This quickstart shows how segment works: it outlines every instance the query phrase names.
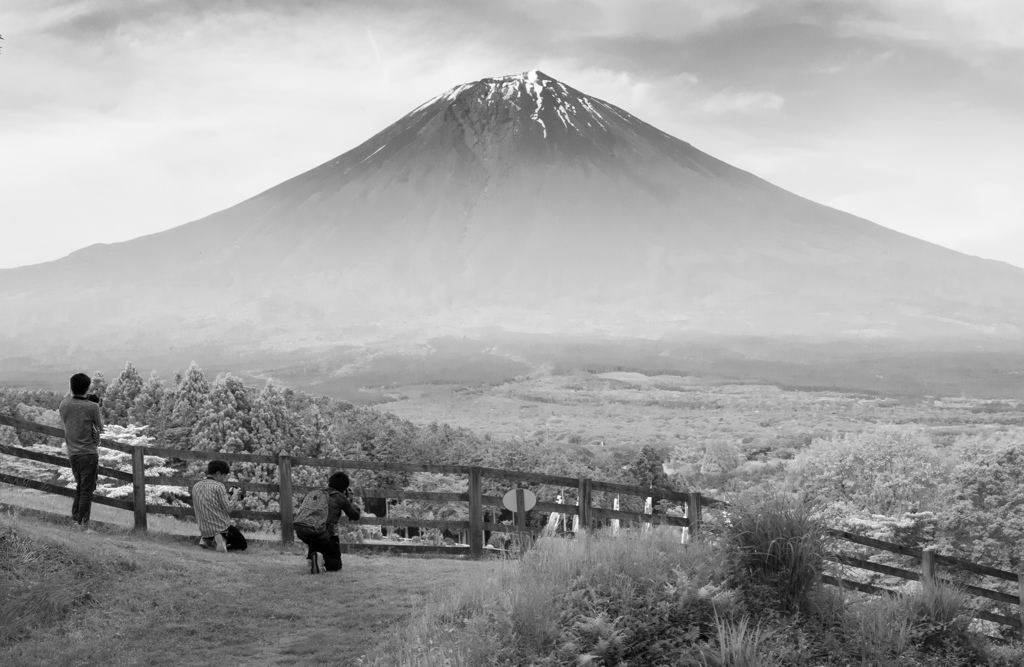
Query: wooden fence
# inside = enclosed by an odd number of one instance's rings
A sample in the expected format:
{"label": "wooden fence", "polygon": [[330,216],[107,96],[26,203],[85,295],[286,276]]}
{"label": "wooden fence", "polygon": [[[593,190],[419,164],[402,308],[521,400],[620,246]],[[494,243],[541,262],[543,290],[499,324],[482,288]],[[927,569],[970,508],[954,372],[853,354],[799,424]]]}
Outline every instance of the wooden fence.
{"label": "wooden fence", "polygon": [[[189,489],[196,480],[182,477],[146,476],[144,466],[144,455],[187,460],[220,460],[277,465],[279,470],[279,484],[244,482],[224,482],[228,486],[253,491],[279,494],[279,512],[240,510],[230,512],[233,518],[280,521],[282,542],[294,541],[293,519],[294,493],[305,494],[316,487],[292,484],[292,466],[308,466],[338,469],[437,473],[468,476],[468,492],[423,492],[389,488],[353,488],[353,495],[364,499],[399,499],[468,504],[468,520],[463,521],[365,516],[358,523],[365,525],[446,529],[468,532],[469,552],[474,557],[482,556],[484,546],[484,532],[538,533],[540,529],[526,526],[526,512],[515,511],[515,526],[484,521],[485,508],[504,508],[503,497],[483,495],[483,478],[574,488],[577,492],[578,504],[537,502],[531,510],[578,516],[580,527],[591,528],[612,520],[675,526],[694,532],[699,529],[702,505],[708,503],[700,494],[641,487],[595,480],[481,467],[379,462],[301,457],[282,454],[278,456],[198,451],[124,444],[105,438],[100,443],[104,447],[132,454],[132,473],[100,466],[98,476],[131,483],[133,487],[132,502],[95,495],[92,502],[134,512],[135,529],[146,530],[148,514],[163,514],[181,517],[194,516],[193,508],[146,504],[146,484],[177,486]],[[687,508],[685,517],[622,511],[594,506],[594,492],[600,492],[683,503]],[[64,467],[70,467],[67,457],[47,454],[16,446],[0,446],[0,453]],[[65,496],[73,495],[73,489],[0,472],[0,481]],[[64,430],[0,415],[0,424],[49,436],[64,438]]]}
{"label": "wooden fence", "polygon": [[[179,517],[194,516],[193,508],[146,504],[146,484],[158,484],[190,488],[194,481],[181,477],[145,476],[144,455],[191,460],[220,460],[278,465],[280,484],[225,482],[226,486],[279,494],[279,512],[241,510],[230,512],[233,518],[280,521],[282,542],[293,542],[293,493],[305,493],[316,487],[292,484],[292,467],[298,465],[340,469],[439,473],[468,476],[467,493],[409,491],[401,489],[353,489],[353,495],[367,499],[401,499],[468,504],[468,520],[460,521],[364,516],[359,523],[366,525],[431,528],[464,531],[468,534],[469,554],[478,558],[484,553],[484,531],[512,533],[536,533],[541,529],[526,527],[525,512],[515,512],[515,526],[484,521],[484,507],[504,508],[502,497],[483,495],[483,477],[576,489],[579,505],[538,501],[532,510],[579,516],[581,527],[590,528],[615,520],[682,527],[692,534],[700,529],[703,507],[728,507],[728,503],[693,492],[681,492],[577,478],[471,466],[451,466],[343,460],[198,451],[144,446],[130,446],[105,438],[100,441],[104,447],[132,454],[132,473],[100,467],[98,475],[133,484],[133,501],[94,496],[93,502],[134,512],[135,528],[145,531],[149,514],[165,514]],[[915,558],[922,564],[919,572],[834,553],[829,559],[837,565],[925,583],[951,578],[937,570],[939,565],[969,573],[1017,583],[1017,595],[968,585],[958,584],[971,595],[1019,607],[1017,617],[975,609],[975,618],[1024,629],[1024,576],[959,559],[837,530],[828,530],[831,538]],[[593,506],[594,491],[682,503],[686,508],[686,517],[629,512]],[[15,446],[0,446],[0,453],[69,468],[69,459]],[[0,481],[65,496],[73,495],[73,489],[1,473]],[[62,429],[0,415],[0,424],[63,439]],[[821,579],[827,584],[873,594],[894,594],[892,590],[825,574]]]}
{"label": "wooden fence", "polygon": [[[970,595],[1012,605],[1018,605],[1018,617],[1013,617],[977,609],[973,610],[975,618],[1017,628],[1024,629],[1024,576],[957,558],[937,554],[931,549],[919,549],[895,544],[843,531],[831,529],[826,532],[834,538],[884,551],[914,558],[920,563],[920,571],[908,570],[846,555],[832,554],[828,559],[842,566],[869,571],[911,581],[920,581],[926,585],[942,580],[948,583],[952,582]],[[947,573],[938,571],[940,565],[953,570],[1017,583],[1016,595],[979,587],[956,581]],[[872,594],[895,594],[892,590],[825,574],[822,578],[823,583]]]}

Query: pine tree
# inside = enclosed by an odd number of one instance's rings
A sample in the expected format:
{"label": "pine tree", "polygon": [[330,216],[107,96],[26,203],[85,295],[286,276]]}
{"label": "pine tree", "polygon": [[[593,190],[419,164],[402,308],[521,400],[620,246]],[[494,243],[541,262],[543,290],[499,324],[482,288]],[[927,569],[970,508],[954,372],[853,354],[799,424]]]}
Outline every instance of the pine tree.
{"label": "pine tree", "polygon": [[217,378],[211,387],[209,400],[196,420],[192,434],[193,448],[211,451],[234,452],[245,452],[252,451],[252,408],[253,398],[250,391],[239,378],[229,375]]}
{"label": "pine tree", "polygon": [[129,418],[129,412],[142,389],[144,382],[133,364],[129,360],[123,370],[107,389],[104,404],[106,422],[116,424],[127,425]]}
{"label": "pine tree", "polygon": [[170,445],[181,448],[190,448],[190,438],[192,434],[192,430],[197,421],[208,409],[207,405],[210,399],[210,385],[201,368],[193,361],[174,394],[174,402],[171,410],[166,436]]}
{"label": "pine tree", "polygon": [[128,411],[128,421],[135,424],[151,426],[148,433],[159,441],[162,441],[167,421],[164,408],[167,394],[166,388],[154,369],[142,386]]}
{"label": "pine tree", "polygon": [[102,400],[104,399],[107,392],[107,384],[104,376],[101,371],[95,371],[92,376],[92,380],[89,389],[87,393],[95,394]]}
{"label": "pine tree", "polygon": [[252,420],[253,452],[263,454],[271,454],[290,453],[299,443],[300,429],[294,413],[288,408],[285,391],[272,380],[268,380],[254,402],[252,408]]}
{"label": "pine tree", "polygon": [[663,467],[663,457],[650,446],[646,444],[627,466],[626,471],[632,482],[640,486],[648,488],[655,487],[667,489],[672,489],[673,485]]}

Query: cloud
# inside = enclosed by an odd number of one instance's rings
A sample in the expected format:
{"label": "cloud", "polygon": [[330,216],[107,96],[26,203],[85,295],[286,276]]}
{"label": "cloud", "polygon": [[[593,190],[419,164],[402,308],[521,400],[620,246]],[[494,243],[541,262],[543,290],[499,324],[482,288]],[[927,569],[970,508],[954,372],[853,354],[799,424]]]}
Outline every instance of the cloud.
{"label": "cloud", "polygon": [[785,105],[785,99],[779,94],[768,91],[722,91],[700,102],[698,108],[705,113],[714,114],[739,113],[760,113],[780,111]]}
{"label": "cloud", "polygon": [[591,0],[590,4],[599,12],[602,18],[600,34],[609,35],[626,35],[675,39],[712,30],[723,24],[735,21],[756,11],[764,0],[717,0],[713,3],[694,0],[632,0],[625,2],[618,0]]}
{"label": "cloud", "polygon": [[1024,53],[1024,4],[1017,0],[903,0],[899,3],[888,0],[869,0],[859,5],[858,11],[848,12],[837,26],[843,34],[884,38],[953,52],[971,59],[991,57],[1002,52]]}

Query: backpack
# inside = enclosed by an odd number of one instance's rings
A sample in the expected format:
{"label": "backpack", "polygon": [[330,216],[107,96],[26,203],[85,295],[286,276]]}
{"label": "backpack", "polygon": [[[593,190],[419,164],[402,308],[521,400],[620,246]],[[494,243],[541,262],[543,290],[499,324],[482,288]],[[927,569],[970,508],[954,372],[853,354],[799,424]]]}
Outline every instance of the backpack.
{"label": "backpack", "polygon": [[323,532],[327,527],[329,511],[328,506],[328,493],[326,489],[315,489],[305,496],[293,519],[293,525],[303,525],[317,532]]}

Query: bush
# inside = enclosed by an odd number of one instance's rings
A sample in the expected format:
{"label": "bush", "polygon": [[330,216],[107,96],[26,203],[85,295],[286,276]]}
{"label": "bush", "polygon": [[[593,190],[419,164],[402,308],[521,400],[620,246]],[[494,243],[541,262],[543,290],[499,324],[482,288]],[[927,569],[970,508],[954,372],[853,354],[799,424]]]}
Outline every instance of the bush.
{"label": "bush", "polygon": [[969,596],[955,585],[940,583],[935,585],[911,586],[892,596],[875,597],[855,602],[848,607],[843,618],[842,628],[850,658],[859,658],[863,664],[898,667],[907,664],[919,664],[922,659],[929,665],[979,665],[992,663],[977,637],[968,631],[972,615],[968,604]]}
{"label": "bush", "polygon": [[910,645],[910,636],[911,624],[905,613],[905,606],[899,597],[882,596],[870,598],[851,604],[842,618],[842,631],[850,656],[859,659],[862,664],[884,665],[891,664],[895,667]]}
{"label": "bush", "polygon": [[813,517],[814,507],[804,500],[778,494],[740,496],[729,509],[726,532],[730,544],[732,573],[736,587],[747,594],[756,607],[764,606],[786,612],[807,610],[809,596],[818,584],[825,565],[826,539],[824,528]]}
{"label": "bush", "polygon": [[869,512],[892,515],[932,506],[942,497],[940,486],[949,474],[950,460],[933,446],[929,437],[923,431],[889,426],[854,434],[844,434],[816,440],[795,458],[789,467],[789,481],[792,486],[823,501],[840,501]]}

